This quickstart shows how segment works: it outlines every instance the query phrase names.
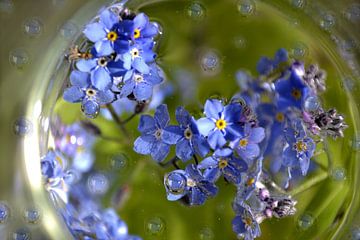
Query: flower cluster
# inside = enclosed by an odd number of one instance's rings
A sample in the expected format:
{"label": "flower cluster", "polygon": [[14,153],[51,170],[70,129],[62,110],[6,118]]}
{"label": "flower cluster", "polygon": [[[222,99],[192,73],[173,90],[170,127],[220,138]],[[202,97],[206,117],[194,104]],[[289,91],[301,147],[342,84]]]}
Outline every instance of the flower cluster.
{"label": "flower cluster", "polygon": [[68,57],[71,60],[75,60],[75,67],[70,74],[70,87],[64,90],[63,98],[67,101],[73,103],[80,102],[82,110],[87,117],[93,118],[97,116],[101,106],[111,103],[119,99],[128,98],[131,100],[139,102],[147,101],[151,98],[153,91],[153,87],[161,83],[164,77],[162,71],[156,63],[156,54],[153,50],[156,43],[155,39],[159,33],[159,29],[156,23],[149,21],[149,18],[143,13],[134,14],[118,5],[113,5],[100,13],[99,16],[86,26],[83,32],[87,40],[82,49],[76,48],[72,49]]}
{"label": "flower cluster", "polygon": [[[177,169],[164,175],[164,183],[168,200],[172,201],[181,200],[190,205],[203,205],[208,198],[216,196],[218,192],[217,182],[221,179],[236,186],[237,193],[233,203],[233,208],[236,216],[233,221],[233,231],[241,238],[250,240],[260,236],[260,224],[263,220],[274,217],[281,218],[295,214],[296,201],[284,193],[289,186],[294,172],[304,176],[308,174],[310,163],[313,157],[318,143],[328,136],[335,138],[343,136],[343,131],[347,126],[344,122],[344,118],[333,109],[326,111],[321,106],[318,95],[325,90],[325,73],[312,64],[306,72],[303,63],[289,59],[285,49],[280,49],[273,59],[262,57],[257,66],[260,76],[256,80],[244,72],[238,72],[237,77],[241,90],[232,97],[230,101],[209,98],[204,105],[203,117],[197,119],[182,107],[177,108],[175,114],[177,124],[171,125],[167,107],[164,103],[156,109],[154,116],[146,115],[141,116],[138,129],[141,134],[134,142],[134,149],[138,154],[149,155],[162,166],[169,166],[171,162]],[[271,174],[280,171],[287,174],[283,192],[279,193],[272,187],[278,185],[271,178]],[[175,147],[175,157],[164,163],[173,144]],[[264,171],[264,159],[270,159],[270,171]],[[181,160],[184,170],[176,163]],[[192,158],[194,162],[189,163]]]}

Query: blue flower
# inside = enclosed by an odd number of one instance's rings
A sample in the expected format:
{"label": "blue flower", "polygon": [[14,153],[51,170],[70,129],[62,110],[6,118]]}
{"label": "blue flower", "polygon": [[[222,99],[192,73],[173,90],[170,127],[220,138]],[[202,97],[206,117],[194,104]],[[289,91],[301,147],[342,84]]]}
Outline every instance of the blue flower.
{"label": "blue flower", "polygon": [[299,109],[302,109],[304,101],[310,94],[310,89],[305,84],[302,78],[299,74],[297,70],[291,69],[289,78],[284,78],[276,81],[275,85],[275,89],[278,94],[277,106],[280,110],[284,110],[290,107],[295,107]]}
{"label": "blue flower", "polygon": [[238,123],[240,119],[242,109],[240,104],[230,104],[224,107],[220,101],[215,99],[211,99],[206,101],[204,109],[206,117],[202,118],[197,121],[198,128],[201,134],[208,137],[208,141],[211,148],[215,149],[223,147],[226,144],[227,140],[235,140],[236,138],[241,136],[241,132],[242,128]]}
{"label": "blue flower", "polygon": [[293,123],[293,126],[287,127],[285,130],[285,137],[288,144],[286,148],[284,149],[283,154],[283,166],[290,168],[300,168],[303,176],[307,174],[310,164],[310,160],[314,153],[316,145],[312,139],[307,136],[303,125],[301,121],[298,120]]}
{"label": "blue flower", "polygon": [[77,61],[76,65],[77,69],[81,71],[81,72],[90,73],[91,84],[99,90],[103,91],[111,88],[113,84],[112,78],[109,70],[107,64],[108,66],[109,61],[107,58],[103,57],[95,57],[91,59],[82,59],[78,61]]}
{"label": "blue flower", "polygon": [[287,61],[288,59],[288,54],[286,50],[282,48],[275,53],[275,55],[274,59],[272,59],[265,57],[261,57],[257,64],[257,71],[262,75],[268,75],[276,68],[282,63]]}
{"label": "blue flower", "polygon": [[194,164],[191,164],[186,167],[185,171],[181,170],[176,170],[166,175],[164,179],[164,184],[167,192],[167,196],[168,200],[173,201],[177,200],[183,197],[186,197],[186,199],[190,205],[200,205],[204,204],[207,198],[216,196],[218,190],[215,184],[207,180],[202,174],[199,170]]}
{"label": "blue flower", "polygon": [[170,144],[172,143],[172,139],[167,139],[163,133],[168,124],[170,120],[168,111],[167,106],[163,104],[156,108],[154,117],[147,115],[142,115],[139,124],[138,129],[141,133],[141,136],[136,139],[134,143],[134,151],[140,154],[146,155],[151,154],[152,158],[158,162],[160,162],[164,160],[168,154],[170,149]]}
{"label": "blue flower", "polygon": [[[117,115],[121,115],[124,113],[132,113],[135,111],[136,103],[137,105],[136,101],[131,100],[127,98],[120,98],[118,99],[112,103],[111,104],[113,107]],[[101,112],[102,116],[107,119],[109,120],[113,120],[113,119],[108,109],[103,109]]]}
{"label": "blue flower", "polygon": [[94,42],[94,47],[99,57],[100,56],[107,56],[111,54],[115,51],[118,53],[122,53],[129,49],[129,44],[128,40],[122,39],[117,31],[117,24],[119,21],[119,16],[109,10],[105,10],[100,14],[98,22],[91,23],[86,26],[84,31],[83,31],[85,35],[90,41]]}
{"label": "blue flower", "polygon": [[149,18],[143,13],[139,13],[133,20],[133,25],[132,38],[133,40],[142,41],[150,39],[154,37],[159,33],[159,29],[157,25],[155,23],[149,22]]}
{"label": "blue flower", "polygon": [[[172,95],[174,91],[174,89],[173,84],[168,81],[164,81],[162,84],[158,85],[156,85],[153,89],[153,95],[150,102],[148,106],[149,109],[154,109],[164,102],[164,100]],[[161,75],[163,79],[165,78]]]}
{"label": "blue flower", "polygon": [[196,153],[201,156],[205,156],[209,151],[209,146],[205,138],[201,136],[198,130],[195,119],[182,107],[178,107],[176,110],[176,118],[180,126],[170,126],[166,127],[163,134],[166,135],[166,139],[172,140],[171,144],[176,144],[176,156],[180,158],[181,160],[186,161],[192,158],[192,156]]}
{"label": "blue flower", "polygon": [[82,108],[86,116],[93,117],[97,115],[99,111],[101,105],[104,105],[110,103],[114,100],[114,93],[109,90],[100,90],[93,85],[90,80],[90,74],[86,73],[75,70],[71,72],[70,81],[72,86],[68,88],[64,91],[63,97],[66,101],[74,103],[77,102],[82,102]]}
{"label": "blue flower", "polygon": [[261,172],[262,174],[263,158],[259,157],[254,164],[250,167],[249,168],[247,172],[241,174],[241,183],[236,187],[238,187],[237,194],[237,198],[238,198],[240,202],[245,201],[249,199],[256,188],[256,184],[260,181]]}
{"label": "blue flower", "polygon": [[133,93],[137,101],[141,101],[150,99],[153,93],[153,87],[158,84],[160,84],[163,80],[158,72],[157,66],[154,64],[150,66],[150,70],[148,74],[142,74],[137,71],[129,71],[125,74],[124,79],[124,84],[121,89],[120,94],[121,97],[126,97]]}
{"label": "blue flower", "polygon": [[239,238],[243,238],[245,240],[252,240],[260,236],[261,234],[259,225],[254,216],[250,208],[244,205],[235,202],[233,208],[236,214],[236,216],[232,221],[232,225],[233,231],[237,234]]}
{"label": "blue flower", "polygon": [[236,150],[240,157],[247,161],[247,163],[251,163],[254,159],[258,157],[260,153],[260,148],[258,144],[265,138],[265,132],[264,128],[260,127],[251,127],[250,124],[246,124],[244,128],[244,133],[237,139],[231,143],[232,148]]}
{"label": "blue flower", "polygon": [[204,159],[199,165],[199,169],[205,169],[204,175],[209,181],[214,182],[218,180],[222,174],[226,180],[234,184],[239,184],[241,181],[241,174],[245,172],[248,167],[245,161],[241,159],[234,156],[232,149],[228,148],[220,149],[215,151],[214,155]]}

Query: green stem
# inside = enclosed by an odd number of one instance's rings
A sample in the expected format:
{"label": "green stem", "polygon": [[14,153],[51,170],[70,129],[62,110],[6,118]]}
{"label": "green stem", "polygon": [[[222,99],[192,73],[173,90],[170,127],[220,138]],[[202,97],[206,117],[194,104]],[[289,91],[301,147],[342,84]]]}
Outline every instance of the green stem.
{"label": "green stem", "polygon": [[326,172],[322,172],[322,173],[318,175],[313,178],[312,178],[303,184],[296,188],[295,188],[288,193],[292,196],[293,196],[297,195],[313,187],[319,183],[323,181],[328,178],[328,173]]}
{"label": "green stem", "polygon": [[112,105],[111,104],[107,104],[106,106],[110,113],[113,119],[123,133],[124,135],[128,136],[128,133],[126,129],[123,124],[123,123],[120,118],[116,113]]}
{"label": "green stem", "polygon": [[180,169],[178,165],[175,163],[180,159],[176,156],[172,158],[172,159],[165,163],[160,163],[158,164],[164,168],[166,168],[172,165],[177,169]]}

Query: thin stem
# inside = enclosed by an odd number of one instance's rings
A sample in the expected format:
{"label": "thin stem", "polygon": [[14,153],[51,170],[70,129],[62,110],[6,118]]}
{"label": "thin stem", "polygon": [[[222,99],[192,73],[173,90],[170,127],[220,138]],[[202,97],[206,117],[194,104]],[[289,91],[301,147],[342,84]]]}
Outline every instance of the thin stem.
{"label": "thin stem", "polygon": [[177,164],[176,161],[174,161],[172,162],[173,166],[177,169],[181,169],[180,168]]}
{"label": "thin stem", "polygon": [[165,163],[159,163],[159,165],[165,168],[166,168],[172,165],[178,169],[179,169],[178,165],[175,163],[180,159],[176,156],[172,158],[172,159]]}
{"label": "thin stem", "polygon": [[128,133],[126,129],[123,124],[123,123],[120,118],[115,111],[115,110],[111,104],[107,104],[106,106],[110,113],[113,119],[119,127],[123,133],[124,135],[128,135]]}
{"label": "thin stem", "polygon": [[199,163],[196,155],[194,153],[193,157],[196,165],[198,165],[198,163]]}
{"label": "thin stem", "polygon": [[328,173],[326,172],[324,172],[320,174],[311,179],[298,187],[293,189],[288,193],[292,196],[294,196],[303,192],[313,187],[319,183],[323,181],[328,178]]}
{"label": "thin stem", "polygon": [[139,114],[136,112],[134,112],[134,113],[124,120],[123,119],[122,124],[126,124],[130,121],[137,115]]}

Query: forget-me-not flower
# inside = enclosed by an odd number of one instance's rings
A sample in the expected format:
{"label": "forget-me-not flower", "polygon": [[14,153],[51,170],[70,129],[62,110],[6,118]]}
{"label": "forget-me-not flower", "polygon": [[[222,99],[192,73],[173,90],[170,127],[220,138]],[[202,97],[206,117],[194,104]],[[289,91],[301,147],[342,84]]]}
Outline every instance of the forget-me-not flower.
{"label": "forget-me-not flower", "polygon": [[232,225],[233,231],[237,234],[239,238],[243,238],[245,240],[252,240],[261,235],[261,233],[259,225],[255,218],[255,217],[251,210],[248,206],[235,202],[233,205],[233,208],[236,214],[236,216],[232,221]]}

